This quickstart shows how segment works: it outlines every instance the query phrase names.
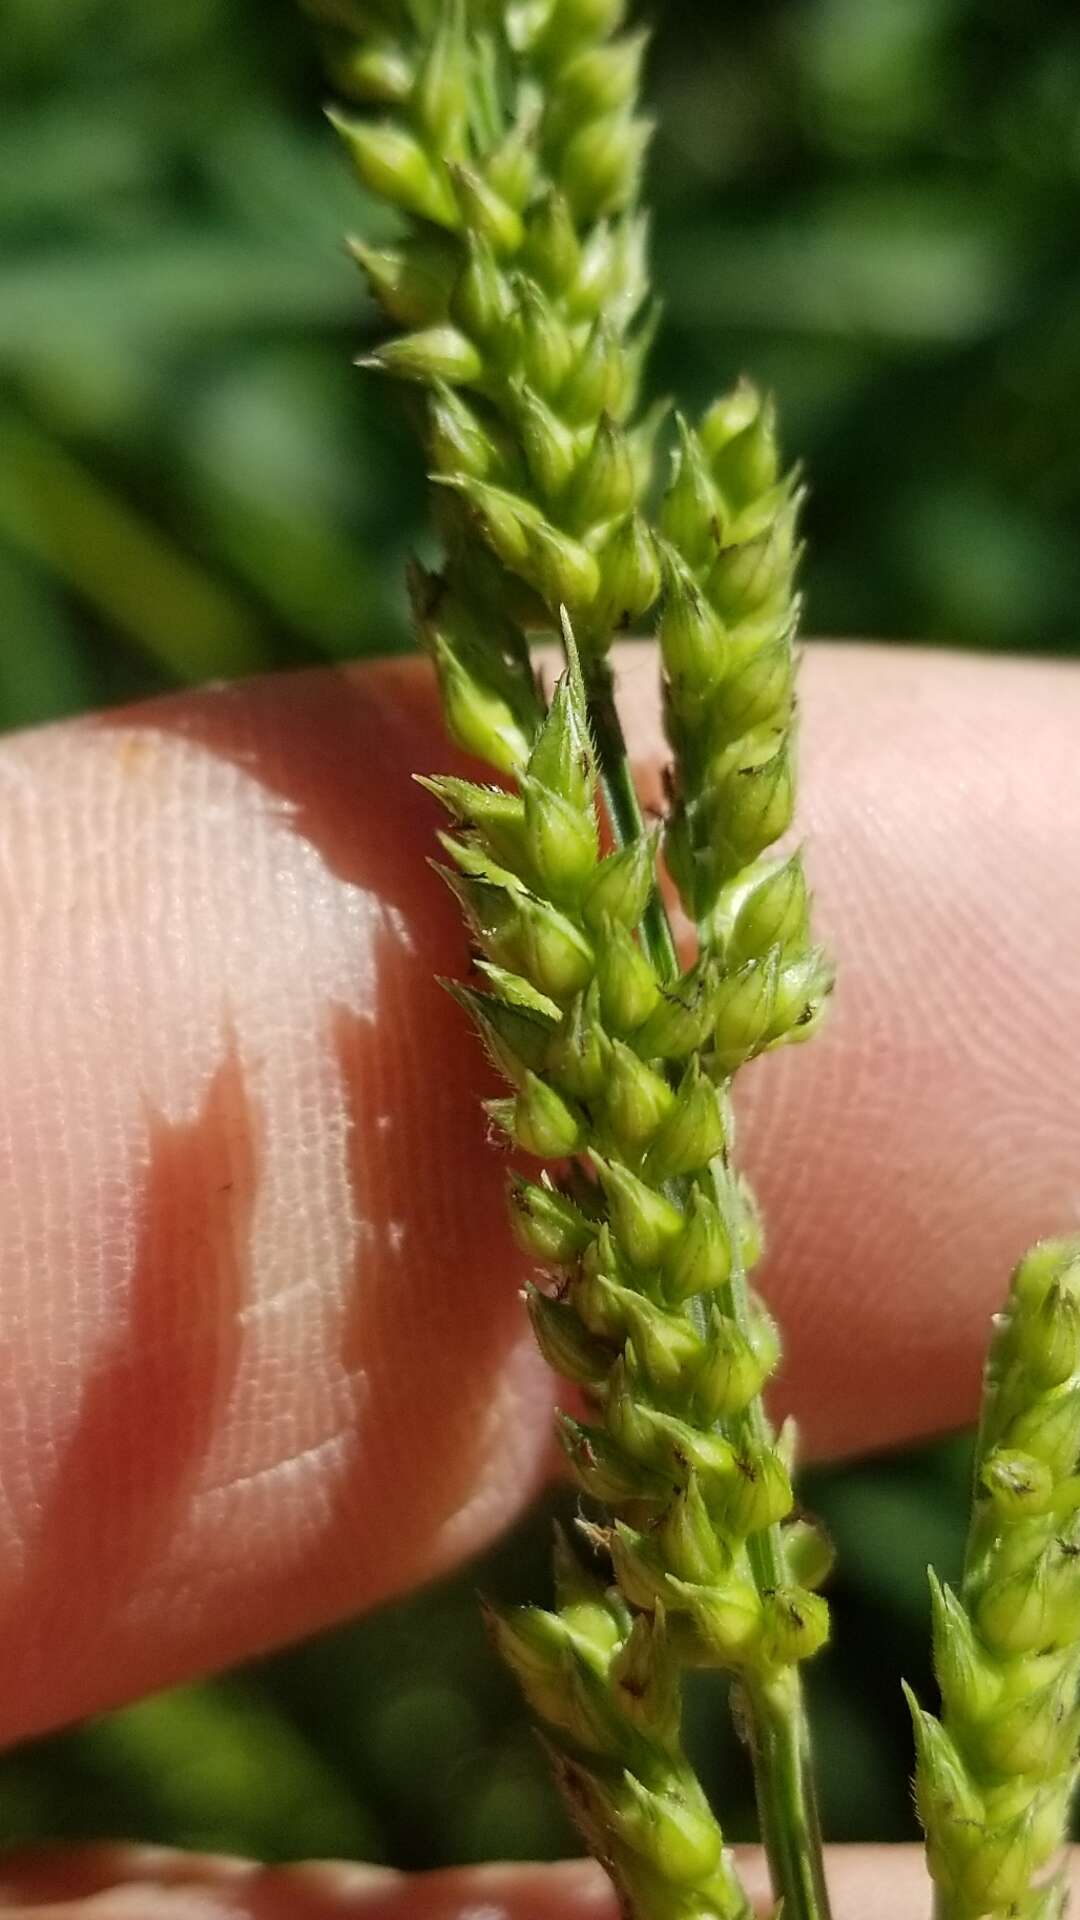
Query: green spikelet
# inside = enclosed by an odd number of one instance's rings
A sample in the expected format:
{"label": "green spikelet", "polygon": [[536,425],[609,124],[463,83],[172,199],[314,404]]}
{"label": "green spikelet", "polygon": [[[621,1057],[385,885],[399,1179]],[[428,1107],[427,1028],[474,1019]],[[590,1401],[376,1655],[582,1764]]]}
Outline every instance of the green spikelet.
{"label": "green spikelet", "polygon": [[[328,64],[350,109],[329,116],[364,187],[396,211],[404,231],[391,247],[351,246],[389,327],[362,362],[406,386],[422,419],[442,566],[410,577],[416,630],[436,673],[449,737],[499,784],[453,776],[424,783],[451,817],[443,873],[468,919],[481,984],[452,986],[508,1088],[486,1111],[505,1142],[552,1167],[511,1177],[510,1218],[519,1247],[542,1270],[526,1287],[527,1311],[547,1362],[584,1391],[585,1418],[560,1418],[559,1436],[581,1492],[608,1509],[604,1523],[584,1525],[592,1565],[557,1540],[555,1605],[492,1616],[492,1632],[539,1718],[570,1813],[613,1880],[625,1920],[750,1920],[733,1862],[680,1746],[680,1680],[688,1665],[733,1671],[754,1764],[763,1839],[784,1920],[828,1920],[799,1671],[828,1638],[828,1542],[792,1506],[793,1429],[773,1433],[761,1397],[780,1356],[778,1332],[747,1278],[762,1249],[758,1213],[734,1162],[733,1076],[757,1055],[816,1033],[832,991],[831,965],[813,939],[802,855],[777,853],[797,809],[795,702],[799,481],[781,462],[773,404],[744,380],[692,425],[677,416],[671,478],[653,525],[647,504],[664,406],[638,411],[644,364],[654,326],[638,192],[650,128],[636,104],[646,38],[626,27],[624,0],[305,0],[326,31]],[[917,1751],[916,1789],[941,1920],[1060,1920],[1065,1882],[1057,1870],[1080,1739],[1080,1242],[1041,1245],[1019,1267],[989,1358],[968,1563],[958,1594],[931,1580],[940,1718],[911,1703]],[[663,828],[646,829],[614,700],[611,638],[645,620],[658,599],[665,723],[673,760]],[[697,933],[697,955],[681,969],[658,887],[659,835],[669,871]],[[529,657],[533,633],[561,635],[567,667],[548,706]]]}
{"label": "green spikelet", "polygon": [[513,1094],[488,1106],[493,1120],[525,1152],[555,1161],[579,1155],[585,1169],[573,1199],[549,1179],[512,1182],[511,1213],[518,1240],[557,1280],[528,1290],[528,1310],[544,1358],[589,1393],[589,1422],[563,1422],[565,1452],[583,1493],[603,1501],[621,1524],[605,1536],[623,1626],[602,1657],[568,1635],[565,1610],[510,1616],[495,1633],[545,1726],[566,1798],[588,1838],[607,1831],[605,1856],[633,1916],[746,1914],[742,1895],[671,1730],[683,1663],[735,1667],[752,1695],[778,1699],[827,1635],[827,1610],[777,1548],[776,1577],[764,1578],[760,1553],[792,1510],[789,1475],[756,1400],[780,1353],[770,1317],[739,1290],[750,1239],[743,1192],[726,1162],[732,1128],[724,1074],[713,1071],[717,1049],[763,1045],[775,1019],[782,964],[806,951],[801,868],[754,868],[726,908],[746,959],[730,974],[719,955],[664,987],[639,931],[653,882],[655,847],[643,838],[598,861],[598,768],[577,652],[568,633],[569,662],[523,766],[506,790],[448,778],[426,782],[458,826],[444,841],[456,868],[451,874],[483,950],[497,965],[490,992],[456,988]]}
{"label": "green spikelet", "polygon": [[[601,650],[618,627],[644,616],[660,585],[655,546],[638,512],[652,469],[632,416],[648,326],[639,319],[647,291],[642,227],[635,200],[650,127],[636,111],[644,36],[620,31],[619,10],[609,6],[528,5],[498,8],[462,0],[422,7],[385,3],[369,32],[331,34],[328,55],[345,92],[371,111],[329,115],[364,185],[415,224],[399,248],[379,252],[356,242],[352,249],[388,319],[404,330],[375,346],[365,363],[430,391],[430,463],[440,481],[460,485],[473,540],[450,539],[444,583],[474,616],[517,599],[519,632],[539,615],[557,628],[560,605],[570,608],[582,643]],[[518,477],[499,502],[469,490],[499,474]],[[451,414],[446,389],[472,395],[467,431]],[[505,571],[518,576],[530,599],[499,584]],[[475,553],[476,537],[489,549],[486,561]]]}
{"label": "green spikelet", "polygon": [[[638,189],[650,129],[636,106],[645,37],[624,27],[622,0],[384,0],[332,37],[332,65],[358,110],[332,119],[364,184],[398,210],[408,230],[395,247],[352,249],[393,329],[364,360],[421,394],[442,570],[411,579],[417,632],[436,669],[449,736],[503,784],[449,777],[425,783],[451,817],[444,872],[470,924],[484,984],[453,988],[509,1089],[486,1108],[498,1135],[552,1170],[511,1180],[511,1218],[518,1244],[551,1276],[527,1287],[528,1312],[546,1360],[587,1391],[587,1418],[561,1422],[562,1444],[582,1490],[611,1510],[596,1578],[561,1554],[558,1604],[496,1620],[493,1631],[541,1719],[569,1806],[633,1920],[747,1920],[748,1907],[720,1833],[678,1745],[680,1673],[688,1663],[737,1669],[756,1730],[766,1840],[787,1920],[828,1920],[799,1718],[797,1668],[827,1637],[827,1613],[780,1543],[793,1502],[787,1461],[765,1422],[759,1395],[780,1355],[774,1327],[745,1285],[757,1227],[733,1164],[729,1077],[737,1065],[815,1023],[828,975],[810,940],[801,866],[766,861],[795,804],[791,718],[794,492],[779,479],[771,414],[742,390],[694,433],[680,422],[677,470],[656,529],[645,510],[663,408],[637,413],[643,365],[653,326]],[[656,885],[659,832],[644,831],[615,712],[607,653],[613,636],[645,619],[662,589],[668,723],[676,758],[675,810],[666,834],[669,863],[702,930],[703,952],[680,974]],[[546,708],[529,662],[534,630],[561,633],[568,666]],[[776,1837],[797,1824],[802,1837],[795,1861]]]}
{"label": "green spikelet", "polygon": [[[511,787],[495,788],[456,778],[425,781],[456,825],[443,841],[453,863],[447,874],[490,962],[491,991],[454,986],[512,1094],[488,1105],[491,1118],[525,1153],[554,1161],[581,1155],[588,1194],[573,1200],[549,1179],[512,1181],[511,1214],[517,1239],[542,1266],[562,1272],[554,1288],[530,1285],[527,1310],[547,1362],[591,1394],[590,1422],[562,1426],[567,1455],[582,1490],[628,1516],[652,1510],[647,1604],[644,1576],[593,1595],[613,1627],[601,1646],[572,1629],[567,1608],[526,1610],[495,1623],[495,1639],[518,1673],[555,1754],[557,1777],[587,1838],[606,1833],[603,1854],[631,1912],[642,1920],[746,1919],[748,1912],[720,1834],[677,1745],[679,1678],[690,1644],[697,1664],[759,1664],[764,1674],[792,1655],[791,1609],[771,1623],[745,1570],[747,1538],[789,1509],[788,1477],[773,1457],[736,1449],[714,1429],[719,1412],[744,1407],[777,1356],[768,1318],[760,1315],[751,1341],[706,1302],[731,1274],[729,1229],[701,1184],[727,1140],[723,1097],[692,1049],[682,1054],[682,1015],[706,1033],[712,1002],[685,986],[667,1050],[656,1023],[646,1052],[632,1041],[660,1003],[660,983],[637,929],[654,881],[655,842],[644,841],[598,860],[598,772],[577,656],[569,638],[570,662]],[[688,1512],[704,1540],[696,1556],[687,1545]]]}
{"label": "green spikelet", "polygon": [[660,640],[666,675],[666,716],[680,777],[670,834],[672,865],[687,909],[711,939],[721,892],[783,833],[790,822],[793,796],[793,708],[798,488],[795,476],[782,477],[772,406],[745,383],[708,412],[697,431],[680,421],[680,440],[660,521],[670,546]]}
{"label": "green spikelet", "polygon": [[917,1739],[916,1793],[941,1920],[1058,1912],[1066,1891],[1060,1862],[1080,1745],[1080,1480],[1076,1472],[1080,1443],[1080,1240],[1041,1243],[1018,1268],[994,1336],[987,1368],[975,1470],[974,1509],[964,1576],[957,1595],[931,1577],[935,1669],[942,1695],[941,1719],[922,1711],[909,1693]]}

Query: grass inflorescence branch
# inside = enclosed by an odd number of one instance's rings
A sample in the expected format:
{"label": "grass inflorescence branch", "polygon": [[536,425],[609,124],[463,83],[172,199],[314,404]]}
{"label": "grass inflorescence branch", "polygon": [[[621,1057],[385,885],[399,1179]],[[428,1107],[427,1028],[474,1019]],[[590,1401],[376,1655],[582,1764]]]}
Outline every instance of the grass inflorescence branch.
{"label": "grass inflorescence branch", "polygon": [[[774,1437],[759,1397],[780,1355],[777,1328],[746,1280],[762,1249],[756,1209],[734,1166],[730,1077],[755,1054],[813,1031],[831,983],[809,936],[801,862],[765,857],[791,816],[797,486],[780,473],[772,411],[744,384],[693,431],[682,422],[670,481],[654,521],[654,451],[665,411],[638,403],[653,321],[638,184],[649,129],[636,104],[644,36],[624,30],[621,1],[314,0],[339,88],[363,109],[332,115],[364,184],[407,217],[398,246],[352,248],[394,330],[365,360],[415,392],[445,557],[437,574],[413,570],[417,632],[436,665],[450,736],[506,783],[428,780],[451,817],[444,867],[482,954],[477,984],[454,986],[511,1090],[488,1107],[492,1127],[518,1149],[561,1170],[512,1180],[511,1215],[520,1244],[549,1278],[526,1293],[536,1337],[549,1363],[583,1390],[588,1418],[560,1423],[569,1465],[594,1509],[578,1547],[559,1541],[556,1606],[499,1616],[493,1629],[538,1715],[572,1813],[637,1920],[699,1920],[748,1912],[723,1837],[680,1748],[680,1677],[691,1666],[724,1666],[744,1687],[766,1841],[788,1920],[819,1920],[826,1913],[797,1668],[827,1637],[822,1545],[792,1511],[790,1436]],[[697,960],[681,967],[657,887],[661,834],[644,825],[616,709],[609,643],[644,622],[658,601],[674,779],[666,858],[701,934]],[[568,665],[548,708],[530,664],[530,636],[564,633]]]}
{"label": "grass inflorescence branch", "polygon": [[[748,1920],[749,1908],[722,1833],[681,1748],[680,1687],[689,1669],[718,1666],[732,1674],[754,1763],[761,1831],[784,1920],[828,1920],[799,1668],[827,1639],[827,1543],[793,1505],[794,1430],[772,1431],[762,1396],[780,1358],[779,1332],[749,1280],[763,1250],[758,1210],[735,1161],[732,1080],[757,1055],[814,1035],[828,1005],[832,968],[813,939],[801,853],[774,850],[794,822],[800,479],[782,466],[773,407],[745,380],[692,423],[676,414],[668,484],[656,483],[656,452],[667,409],[640,405],[654,315],[638,186],[650,129],[637,104],[645,36],[625,28],[623,0],[310,0],[345,107],[330,114],[364,186],[403,217],[395,246],[351,245],[390,327],[362,364],[405,383],[426,453],[442,562],[410,578],[416,630],[437,671],[448,734],[498,779],[427,778],[449,818],[441,872],[459,900],[478,952],[475,977],[448,985],[476,1025],[508,1091],[486,1107],[494,1136],[541,1165],[509,1183],[512,1228],[536,1271],[525,1298],[541,1353],[582,1395],[584,1418],[561,1417],[561,1442],[585,1502],[575,1541],[557,1536],[555,1605],[491,1613],[492,1631],[536,1712],[566,1804],[617,1888],[627,1920]],[[940,1722],[916,1708],[918,1791],[943,1920],[1056,1915],[1063,1882],[1044,1872],[1061,1837],[1074,1767],[1080,1616],[1076,1250],[1044,1247],[1020,1268],[988,1373],[972,1549],[959,1595],[934,1585],[936,1663],[945,1703]],[[616,706],[611,640],[656,622],[671,763],[664,821],[645,823]],[[691,965],[680,960],[659,888],[661,858],[697,936]],[[533,638],[561,640],[566,666],[549,704],[530,657]]]}
{"label": "grass inflorescence branch", "polygon": [[917,1748],[916,1792],[936,1894],[936,1919],[1058,1920],[1067,1899],[1067,1879],[1061,1862],[1080,1741],[1080,1482],[1076,1470],[1080,1439],[1080,1239],[1041,1242],[1016,1268],[1005,1310],[996,1323],[985,1379],[982,1419],[976,1448],[974,1512],[962,1580],[956,1593],[931,1574],[935,1673],[943,1696],[940,1719],[922,1710],[909,1691]]}

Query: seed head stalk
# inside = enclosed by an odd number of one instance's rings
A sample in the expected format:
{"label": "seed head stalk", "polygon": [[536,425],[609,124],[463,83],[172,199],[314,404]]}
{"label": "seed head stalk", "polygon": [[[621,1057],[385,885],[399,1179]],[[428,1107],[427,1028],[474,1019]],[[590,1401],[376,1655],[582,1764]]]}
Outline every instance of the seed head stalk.
{"label": "seed head stalk", "polygon": [[[745,1680],[746,1708],[744,1720],[751,1742],[759,1820],[775,1889],[783,1889],[784,1911],[806,1916],[806,1920],[826,1920],[830,1910],[816,1797],[810,1732],[799,1666],[792,1664],[761,1680],[750,1674]],[[752,1573],[761,1594],[778,1590],[788,1577],[780,1528],[776,1523],[751,1540],[749,1552]],[[750,1324],[748,1285],[740,1254],[736,1253],[730,1283],[730,1310],[734,1322],[745,1334]],[[761,1452],[772,1438],[762,1401],[757,1395],[744,1415],[750,1447]],[[731,1191],[730,1170],[725,1167],[716,1177],[717,1192]]]}
{"label": "seed head stalk", "polygon": [[1041,1242],[1019,1263],[991,1342],[975,1456],[973,1514],[962,1580],[956,1593],[931,1574],[934,1664],[941,1693],[940,1717],[922,1710],[908,1689],[916,1739],[916,1794],[934,1886],[936,1920],[1061,1920],[1069,1891],[1063,1858],[1080,1741],[1080,1477],[1080,1239]]}
{"label": "seed head stalk", "polygon": [[[613,841],[621,848],[646,838],[646,828],[615,697],[615,679],[607,649],[591,657],[584,665],[584,681],[589,728],[596,748],[598,767]],[[669,986],[678,978],[678,958],[670,922],[657,884],[652,885],[640,923],[641,943],[662,985]]]}
{"label": "seed head stalk", "polygon": [[[600,1515],[581,1526],[586,1551],[557,1540],[555,1606],[492,1615],[492,1630],[538,1717],[559,1785],[586,1841],[609,1871],[629,1920],[746,1920],[750,1910],[717,1821],[688,1765],[679,1734],[682,1675],[695,1666],[729,1669],[745,1700],[766,1851],[787,1920],[828,1920],[797,1667],[828,1637],[821,1541],[793,1515],[789,1444],[772,1436],[760,1395],[780,1355],[777,1331],[746,1277],[762,1246],[753,1200],[734,1170],[730,1077],[747,1060],[815,1030],[832,980],[810,937],[801,861],[768,853],[791,819],[797,484],[779,470],[772,410],[744,383],[693,427],[679,420],[677,454],[657,526],[648,511],[661,409],[641,412],[638,390],[653,324],[637,186],[649,130],[636,105],[643,36],[622,32],[622,0],[307,0],[326,30],[333,73],[362,112],[331,116],[366,189],[396,207],[409,224],[400,246],[353,248],[394,330],[365,363],[408,384],[428,456],[443,565],[411,579],[416,629],[436,668],[449,735],[504,784],[441,777],[425,782],[450,815],[444,872],[479,949],[477,982],[452,984],[510,1090],[487,1107],[493,1128],[521,1152],[569,1173],[512,1180],[511,1215],[520,1244],[549,1278],[526,1296],[544,1358],[585,1392],[588,1421],[561,1420],[561,1438],[578,1485]],[[666,858],[701,942],[697,963],[681,971],[657,884],[658,836],[644,826],[613,695],[611,637],[642,626],[662,593],[659,633],[674,776]],[[563,631],[568,667],[546,706],[529,663],[531,634]],[[602,790],[614,850],[602,855],[597,801]]]}
{"label": "seed head stalk", "polygon": [[[750,1738],[759,1820],[776,1893],[784,1900],[784,1915],[799,1915],[804,1920],[826,1920],[830,1910],[816,1797],[809,1725],[798,1665],[791,1665],[765,1680],[743,1677],[745,1703],[738,1720]],[[645,826],[624,735],[614,698],[614,682],[609,660],[603,656],[586,676],[588,709],[613,836],[620,847],[644,836]],[[733,1258],[725,1303],[735,1324],[746,1338],[751,1328],[749,1292],[737,1222],[731,1218],[732,1203],[739,1204],[730,1161],[712,1166],[713,1191],[719,1206],[727,1209],[727,1230]],[[678,961],[671,925],[658,887],[651,894],[641,924],[641,941],[663,983],[670,984],[678,974]],[[773,1524],[749,1540],[750,1566],[761,1594],[780,1590],[788,1576],[779,1524]],[[773,1439],[761,1396],[756,1394],[735,1426],[756,1453],[771,1445]],[[729,1139],[734,1136],[728,1081],[725,1091]],[[698,927],[699,946],[705,947],[709,930]]]}

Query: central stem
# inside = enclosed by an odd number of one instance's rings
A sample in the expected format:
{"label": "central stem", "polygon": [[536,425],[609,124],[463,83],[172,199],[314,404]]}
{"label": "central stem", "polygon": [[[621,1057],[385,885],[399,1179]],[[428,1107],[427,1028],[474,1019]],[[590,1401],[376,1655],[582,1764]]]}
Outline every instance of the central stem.
{"label": "central stem", "polygon": [[[784,1920],[828,1920],[829,1909],[807,1716],[799,1666],[793,1663],[766,1678],[750,1672],[742,1681],[760,1825],[775,1893],[783,1898]],[[742,1332],[749,1337],[752,1321],[738,1215],[739,1199],[732,1168],[721,1163],[713,1167],[713,1192],[727,1219],[733,1263],[724,1305]],[[758,1593],[766,1594],[789,1581],[780,1527],[776,1523],[749,1536],[746,1550]],[[758,1453],[775,1443],[760,1393],[737,1419],[729,1423],[729,1436]],[[730,1115],[730,1082],[726,1098]]]}
{"label": "central stem", "polygon": [[[614,840],[620,848],[645,836],[646,828],[630,764],[626,742],[614,697],[614,674],[607,656],[582,661],[589,718],[596,750],[600,778]],[[679,964],[669,920],[658,886],[653,887],[641,924],[642,945],[662,985],[670,985],[678,977]]]}
{"label": "central stem", "polygon": [[[798,1666],[793,1664],[766,1678],[750,1675],[743,1684],[760,1826],[774,1892],[783,1909],[784,1920],[830,1920],[803,1690]],[[582,662],[589,717],[613,839],[621,847],[644,836],[646,829],[614,696],[614,676],[608,657],[591,657]],[[729,1168],[713,1169],[715,1196],[728,1217],[732,1256],[728,1308],[744,1334],[750,1331],[749,1299],[737,1218],[738,1194]],[[669,919],[657,885],[650,896],[641,925],[642,944],[662,984],[669,985],[678,977],[679,965]],[[787,1582],[779,1525],[750,1536],[747,1549],[756,1586],[763,1594]],[[739,1419],[734,1437],[759,1449],[772,1444],[772,1436],[759,1394]]]}

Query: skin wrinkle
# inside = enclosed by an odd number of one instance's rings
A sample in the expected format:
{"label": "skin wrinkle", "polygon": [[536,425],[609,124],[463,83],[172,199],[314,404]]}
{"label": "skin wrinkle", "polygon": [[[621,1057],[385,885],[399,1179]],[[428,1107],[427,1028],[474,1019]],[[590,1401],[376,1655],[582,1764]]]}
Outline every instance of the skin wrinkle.
{"label": "skin wrinkle", "polygon": [[[3,744],[0,756],[0,972],[10,992],[0,1012],[0,1251],[7,1300],[0,1356],[0,1483],[14,1545],[0,1566],[12,1687],[0,1706],[9,1736],[303,1632],[444,1567],[512,1516],[547,1470],[552,1383],[530,1349],[500,1197],[502,1163],[487,1147],[477,1099],[489,1088],[478,1044],[432,978],[468,967],[459,916],[425,868],[439,811],[406,774],[451,766],[426,669],[398,661],[353,674],[311,675],[174,699]],[[1061,885],[1062,849],[1076,845],[1080,806],[1072,764],[1080,681],[1065,670],[828,647],[809,653],[802,715],[811,870],[843,969],[834,1023],[813,1047],[775,1055],[744,1075],[742,1153],[760,1187],[776,1254],[763,1279],[790,1333],[783,1390],[817,1449],[934,1430],[971,1411],[988,1315],[1025,1240],[1076,1218],[1080,1088],[1059,1066],[1080,1026],[1080,890]],[[256,1172],[243,1297],[224,1323],[238,1339],[234,1365],[220,1360],[210,1417],[152,1500],[166,1516],[151,1551],[134,1513],[138,1448],[202,1338],[223,1258],[175,1250],[174,1280],[138,1333],[157,1391],[116,1396],[118,1470],[87,1488],[87,1503],[126,1583],[67,1578],[39,1622],[29,1619],[17,1552],[39,1534],[77,1412],[116,1339],[129,1339],[139,1206],[151,1164],[147,1118],[195,1126],[231,1033],[239,1065]],[[658,794],[659,721],[638,704],[635,736]],[[105,1616],[109,1661],[81,1645],[86,1612]],[[654,684],[645,649],[630,656],[629,699]],[[1001,778],[1021,742],[1040,779]],[[207,1160],[194,1185],[208,1207],[222,1184]]]}
{"label": "skin wrinkle", "polygon": [[[295,1453],[288,1453],[249,1473],[198,1490],[198,1499],[214,1501],[222,1496],[242,1495],[256,1484],[276,1477],[286,1484],[297,1477],[297,1471],[335,1448],[351,1448],[355,1443],[354,1427],[351,1422],[347,1425],[340,1425],[298,1449]],[[363,1385],[368,1377],[363,1370],[357,1370],[354,1375],[346,1377],[346,1383]]]}

